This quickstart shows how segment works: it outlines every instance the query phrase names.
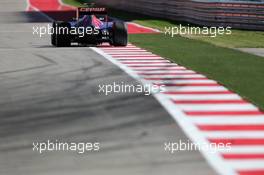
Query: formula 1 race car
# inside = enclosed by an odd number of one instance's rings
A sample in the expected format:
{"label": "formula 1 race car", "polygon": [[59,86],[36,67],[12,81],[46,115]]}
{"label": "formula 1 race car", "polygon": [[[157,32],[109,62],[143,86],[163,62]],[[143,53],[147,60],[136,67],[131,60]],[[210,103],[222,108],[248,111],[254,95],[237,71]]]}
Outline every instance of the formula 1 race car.
{"label": "formula 1 race car", "polygon": [[73,21],[68,22],[62,21],[54,21],[52,25],[51,38],[51,44],[57,47],[66,47],[71,46],[71,43],[77,43],[83,45],[98,45],[107,42],[114,46],[126,46],[128,42],[128,36],[127,27],[125,23],[121,21],[117,20],[109,20],[107,13],[106,8],[92,7],[94,8],[77,8],[76,17]]}

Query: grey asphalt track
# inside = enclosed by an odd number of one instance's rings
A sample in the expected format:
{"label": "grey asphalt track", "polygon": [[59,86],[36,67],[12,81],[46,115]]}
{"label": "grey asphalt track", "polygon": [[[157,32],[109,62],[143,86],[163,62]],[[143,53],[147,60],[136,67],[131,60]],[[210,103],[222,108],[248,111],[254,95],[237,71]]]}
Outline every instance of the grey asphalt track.
{"label": "grey asphalt track", "polygon": [[238,50],[249,53],[263,57],[264,57],[264,48],[238,48]]}
{"label": "grey asphalt track", "polygon": [[[32,26],[45,25],[45,23],[35,23],[31,21],[45,21],[44,17],[37,13],[30,15],[25,14],[26,1],[10,0],[0,0],[0,7],[0,134],[0,175],[7,175],[125,175],[144,175],[148,174],[155,175],[211,175],[216,174],[209,166],[199,152],[195,151],[178,152],[172,155],[164,151],[164,142],[171,141],[188,140],[179,127],[169,115],[153,97],[147,97],[142,94],[117,94],[106,96],[98,92],[98,85],[117,82],[137,83],[121,70],[87,47],[57,48],[51,47],[49,35],[42,38],[32,35]],[[48,139],[66,142],[100,142],[100,151],[81,154],[73,152],[52,152],[41,154],[33,151],[32,142],[48,141]]]}

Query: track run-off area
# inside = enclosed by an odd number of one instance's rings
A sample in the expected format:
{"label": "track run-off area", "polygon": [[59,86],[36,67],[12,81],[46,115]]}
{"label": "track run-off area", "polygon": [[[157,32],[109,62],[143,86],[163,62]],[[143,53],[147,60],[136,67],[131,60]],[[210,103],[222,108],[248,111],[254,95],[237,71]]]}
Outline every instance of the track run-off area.
{"label": "track run-off area", "polygon": [[[156,55],[134,45],[129,44],[127,47],[111,47],[106,45],[90,48],[123,70],[135,79],[146,85],[148,84],[155,85],[165,85],[166,92],[152,94],[169,113],[181,127],[188,137],[195,143],[199,144],[224,143],[231,143],[231,149],[226,149],[219,150],[213,154],[209,152],[213,150],[201,150],[201,152],[208,162],[219,174],[228,175],[264,175],[264,113],[251,103],[244,100],[237,94],[227,89],[222,85],[213,80],[209,79],[203,75],[171,62],[167,59]],[[71,10],[74,8],[60,2],[62,1],[50,0],[46,1],[42,0],[28,0],[28,11],[64,11]],[[156,31],[133,24],[129,24],[129,33],[145,33]]]}

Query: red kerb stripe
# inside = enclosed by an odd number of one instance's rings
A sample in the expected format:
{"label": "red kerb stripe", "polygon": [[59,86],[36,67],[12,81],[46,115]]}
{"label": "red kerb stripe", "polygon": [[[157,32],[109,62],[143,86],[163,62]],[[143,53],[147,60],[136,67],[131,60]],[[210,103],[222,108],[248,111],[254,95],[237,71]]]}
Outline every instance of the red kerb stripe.
{"label": "red kerb stripe", "polygon": [[167,83],[162,84],[158,83],[155,85],[162,86],[163,85],[171,87],[174,86],[190,86],[188,87],[193,86],[219,86],[219,84],[215,83],[179,83],[175,84],[177,83],[169,84],[165,84]]}
{"label": "red kerb stripe", "polygon": [[169,80],[207,80],[207,78],[203,77],[192,77],[194,78],[189,77],[191,78],[185,77],[179,78],[181,77],[177,78],[157,78],[153,77],[155,78],[145,78],[143,79],[150,80],[164,80],[162,81]]}
{"label": "red kerb stripe", "polygon": [[258,153],[260,154],[222,154],[222,157],[225,159],[264,159],[264,154],[262,153]]}
{"label": "red kerb stripe", "polygon": [[138,68],[143,67],[146,68],[144,67],[154,68],[152,67],[157,68],[162,68],[171,67],[175,67],[178,65],[174,65],[170,63],[169,63],[165,65],[130,65],[127,67]]}
{"label": "red kerb stripe", "polygon": [[264,175],[264,169],[260,170],[244,170],[238,171],[238,174],[241,175]]}
{"label": "red kerb stripe", "polygon": [[182,94],[189,95],[210,95],[225,94],[234,94],[233,92],[229,91],[170,91],[166,92],[162,92],[165,94],[172,95],[179,95],[177,94],[184,95]]}
{"label": "red kerb stripe", "polygon": [[115,56],[113,55],[114,58],[125,58],[136,57],[140,58],[145,57],[159,57],[161,56],[151,55],[133,55],[135,56],[131,55],[127,55],[123,54],[125,55],[117,55]]}
{"label": "red kerb stripe", "polygon": [[174,103],[179,104],[242,104],[249,103],[243,100],[172,100]]}
{"label": "red kerb stripe", "polygon": [[151,65],[156,64],[163,64],[170,63],[165,61],[159,62],[146,62],[148,61],[144,62],[127,62],[124,61],[120,63],[127,64],[153,64]]}
{"label": "red kerb stripe", "polygon": [[188,73],[180,72],[179,73],[175,72],[174,73],[172,72],[170,73],[137,73],[140,75],[152,76],[153,75],[194,75],[198,73],[192,72],[186,72]]}
{"label": "red kerb stripe", "polygon": [[231,116],[229,115],[236,116],[241,116],[246,115],[246,116],[250,115],[254,116],[258,115],[262,115],[264,114],[260,111],[185,111],[186,114],[190,116],[209,116],[207,115],[217,116],[221,115],[226,116],[224,115]]}
{"label": "red kerb stripe", "polygon": [[246,124],[242,124],[240,125],[197,125],[197,126],[200,130],[207,131],[241,131],[246,130],[255,131],[264,130],[264,126],[263,124],[255,125],[257,124],[251,125],[248,124],[244,125]]}

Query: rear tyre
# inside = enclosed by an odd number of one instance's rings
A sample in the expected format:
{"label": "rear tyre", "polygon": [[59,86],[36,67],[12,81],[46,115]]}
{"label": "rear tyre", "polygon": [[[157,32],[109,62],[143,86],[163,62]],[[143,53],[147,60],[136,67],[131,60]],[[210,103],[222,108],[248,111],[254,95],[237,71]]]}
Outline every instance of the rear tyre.
{"label": "rear tyre", "polygon": [[113,28],[113,36],[112,41],[113,39],[112,44],[115,46],[127,46],[128,42],[128,36],[127,27],[125,23],[121,21],[116,21],[115,23],[114,21]]}
{"label": "rear tyre", "polygon": [[54,22],[54,33],[51,37],[51,43],[58,47],[67,47],[71,46],[70,32],[71,26],[68,22]]}

